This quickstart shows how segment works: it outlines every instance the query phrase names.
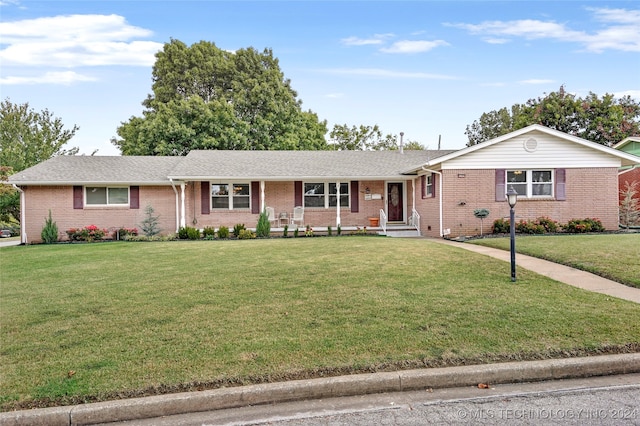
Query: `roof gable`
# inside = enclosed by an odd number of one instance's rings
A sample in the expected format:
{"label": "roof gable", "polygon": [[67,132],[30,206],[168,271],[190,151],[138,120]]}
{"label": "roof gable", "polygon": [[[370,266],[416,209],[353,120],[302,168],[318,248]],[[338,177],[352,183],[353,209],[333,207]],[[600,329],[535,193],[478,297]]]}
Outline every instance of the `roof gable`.
{"label": "roof gable", "polygon": [[[433,168],[443,168],[447,162],[453,163],[453,160],[460,159],[464,157],[470,157],[481,150],[492,150],[498,153],[498,145],[510,144],[509,142],[517,139],[521,139],[521,144],[527,139],[526,136],[543,135],[557,140],[563,143],[566,147],[573,146],[573,150],[580,152],[587,158],[598,158],[604,161],[610,160],[612,166],[640,164],[640,158],[634,156],[630,154],[626,153],[555,130],[540,125],[534,124],[526,127],[482,143],[445,155],[436,158],[424,165]],[[512,157],[511,160],[516,161],[523,160],[519,154],[517,159]],[[560,155],[555,155],[557,160],[567,160],[567,158],[562,159]],[[490,167],[487,164],[484,168]],[[520,164],[516,167],[523,167]]]}

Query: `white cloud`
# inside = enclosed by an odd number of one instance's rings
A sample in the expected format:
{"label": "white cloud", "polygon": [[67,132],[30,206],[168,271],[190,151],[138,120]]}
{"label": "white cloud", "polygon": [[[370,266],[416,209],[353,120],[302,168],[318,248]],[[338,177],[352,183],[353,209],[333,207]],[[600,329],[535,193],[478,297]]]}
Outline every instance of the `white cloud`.
{"label": "white cloud", "polygon": [[522,80],[517,83],[521,84],[536,85],[544,84],[548,84],[555,83],[555,81],[554,80],[546,79],[528,79],[526,80]]}
{"label": "white cloud", "polygon": [[6,65],[21,65],[71,68],[81,66],[125,65],[136,66],[151,66],[155,61],[155,53],[161,49],[164,44],[151,41],[135,40],[152,36],[151,31],[142,28],[129,25],[121,15],[67,15],[0,23],[0,37],[6,47],[0,51],[0,60]]}
{"label": "white cloud", "polygon": [[14,76],[0,77],[0,84],[7,85],[20,85],[49,84],[69,85],[75,82],[88,81],[94,81],[98,80],[95,78],[79,74],[72,71],[65,71],[63,72],[48,72],[39,76]]}
{"label": "white cloud", "polygon": [[346,75],[367,76],[372,77],[395,78],[423,79],[444,80],[455,80],[458,78],[456,77],[448,75],[424,73],[420,72],[415,72],[397,71],[372,68],[336,68],[334,69],[327,69],[317,70],[320,72],[338,75]]}
{"label": "white cloud", "polygon": [[342,93],[330,93],[325,95],[326,98],[335,99],[343,98],[344,96],[344,94]]}
{"label": "white cloud", "polygon": [[544,21],[527,19],[523,20],[503,21],[486,21],[479,24],[453,23],[448,23],[444,25],[466,30],[472,34],[478,34],[483,36],[487,42],[491,43],[495,40],[501,40],[509,37],[513,38],[518,37],[529,40],[540,39],[549,39],[580,44],[586,50],[598,53],[608,50],[616,50],[634,52],[640,52],[640,10],[634,10],[599,8],[588,8],[594,15],[594,19],[608,25],[592,32],[574,30],[565,25],[551,21]]}
{"label": "white cloud", "polygon": [[403,40],[393,43],[390,47],[379,49],[385,53],[417,53],[426,52],[440,46],[448,46],[449,44],[443,40],[428,41],[424,40],[418,40],[414,41],[410,40]]}
{"label": "white cloud", "polygon": [[394,34],[388,33],[384,34],[376,34],[370,38],[361,38],[354,36],[349,37],[341,40],[342,43],[348,46],[378,45],[382,44],[388,39],[394,37]]}
{"label": "white cloud", "polygon": [[617,92],[613,93],[613,94],[616,98],[620,98],[625,96],[629,96],[632,98],[636,99],[640,99],[640,89],[636,89],[638,90],[629,90]]}

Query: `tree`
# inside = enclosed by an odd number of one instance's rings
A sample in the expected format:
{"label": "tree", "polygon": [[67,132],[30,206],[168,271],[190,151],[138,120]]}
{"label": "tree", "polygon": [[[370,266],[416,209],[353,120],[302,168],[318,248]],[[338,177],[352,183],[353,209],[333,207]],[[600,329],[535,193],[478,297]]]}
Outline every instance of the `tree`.
{"label": "tree", "polygon": [[622,200],[620,201],[619,210],[620,224],[629,230],[629,227],[640,223],[640,198],[636,195],[639,193],[638,188],[640,186],[640,182],[634,181],[630,183],[626,180],[625,187],[619,192],[622,196]]}
{"label": "tree", "polygon": [[140,226],[143,232],[146,237],[153,237],[160,233],[159,222],[159,215],[155,215],[155,210],[151,205],[147,205],[145,209],[145,219],[142,221]]}
{"label": "tree", "polygon": [[63,148],[79,128],[75,125],[70,129],[65,130],[62,121],[46,109],[39,113],[29,108],[28,103],[18,105],[11,103],[8,98],[0,103],[0,166],[7,166],[12,168],[15,173],[37,164],[52,157],[60,155],[76,155],[80,149],[76,147],[68,149]]}
{"label": "tree", "polygon": [[391,150],[398,149],[397,137],[390,134],[384,135],[377,125],[371,126],[362,125],[349,127],[345,124],[341,125],[335,125],[329,135],[330,141],[330,146],[337,150]]}
{"label": "tree", "polygon": [[480,119],[467,126],[465,133],[469,140],[466,146],[471,146],[533,124],[538,124],[598,143],[609,146],[629,136],[640,134],[640,103],[627,96],[617,99],[612,94],[606,94],[601,98],[591,92],[583,99],[568,93],[562,85],[557,92],[552,92],[542,98],[530,99],[524,104],[515,104],[510,109],[504,108],[481,115]]}
{"label": "tree", "polygon": [[233,53],[219,49],[212,43],[204,41],[188,46],[173,38],[157,55],[152,74],[153,78],[152,92],[143,103],[145,110],[142,117],[132,117],[117,129],[119,138],[112,138],[112,143],[120,149],[123,155],[186,155],[191,149],[232,149],[241,150],[328,149],[324,136],[327,132],[326,121],[320,121],[315,113],[301,110],[301,102],[280,69],[278,61],[269,49],[259,52],[253,48],[241,49]]}

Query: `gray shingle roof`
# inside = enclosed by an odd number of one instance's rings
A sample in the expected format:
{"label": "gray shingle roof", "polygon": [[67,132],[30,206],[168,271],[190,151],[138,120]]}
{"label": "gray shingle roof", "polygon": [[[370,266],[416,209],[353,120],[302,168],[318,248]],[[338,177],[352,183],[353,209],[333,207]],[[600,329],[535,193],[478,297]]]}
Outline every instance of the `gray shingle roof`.
{"label": "gray shingle roof", "polygon": [[447,154],[453,151],[419,151],[409,150],[402,153],[398,151],[216,151],[193,150],[173,170],[169,177],[176,179],[211,179],[222,178],[278,180],[320,178],[350,178],[354,179],[379,178],[399,178],[408,170],[414,169],[436,157]]}
{"label": "gray shingle roof", "polygon": [[106,184],[170,184],[169,178],[180,180],[234,179],[277,180],[332,179],[386,179],[401,178],[408,171],[417,169],[431,159],[454,152],[446,150],[434,151],[405,151],[401,154],[397,151],[244,151],[194,150],[184,157],[154,156],[58,156],[11,176],[9,182],[21,185]]}
{"label": "gray shingle roof", "polygon": [[99,184],[170,184],[167,177],[170,173],[171,169],[181,161],[182,157],[125,156],[124,156],[58,156],[13,175],[9,179],[10,183],[27,185],[28,184],[88,184],[92,183]]}

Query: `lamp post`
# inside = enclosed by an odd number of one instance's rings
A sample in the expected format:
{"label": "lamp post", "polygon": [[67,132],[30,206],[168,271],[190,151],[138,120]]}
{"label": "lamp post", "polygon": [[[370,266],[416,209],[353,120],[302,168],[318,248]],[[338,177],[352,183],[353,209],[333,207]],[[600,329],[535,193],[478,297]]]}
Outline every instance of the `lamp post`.
{"label": "lamp post", "polygon": [[516,281],[516,273],[515,250],[515,213],[514,208],[517,202],[517,192],[511,187],[506,194],[508,203],[510,207],[510,249],[511,271],[511,281],[514,282]]}

